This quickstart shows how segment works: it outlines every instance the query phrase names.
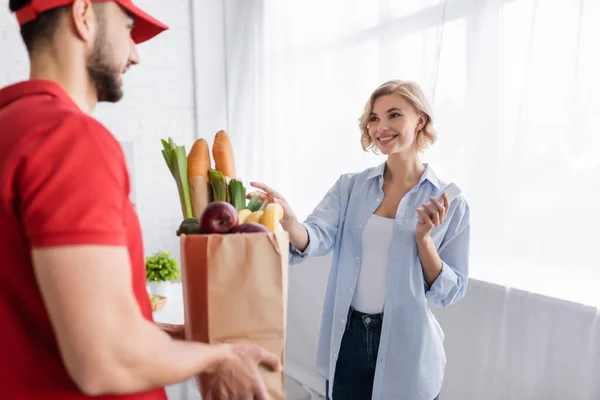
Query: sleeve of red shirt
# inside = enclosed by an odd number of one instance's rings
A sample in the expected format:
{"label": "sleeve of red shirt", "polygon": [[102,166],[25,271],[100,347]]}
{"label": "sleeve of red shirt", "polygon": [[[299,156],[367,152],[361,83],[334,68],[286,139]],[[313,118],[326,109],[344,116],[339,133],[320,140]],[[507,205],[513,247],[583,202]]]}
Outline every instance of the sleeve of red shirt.
{"label": "sleeve of red shirt", "polygon": [[22,224],[32,247],[87,244],[126,245],[126,232],[124,224],[123,212],[128,196],[129,187],[127,171],[123,153],[117,141],[100,123],[85,115],[69,115],[57,121],[50,129],[32,136],[22,148],[24,152],[18,180],[19,205]]}

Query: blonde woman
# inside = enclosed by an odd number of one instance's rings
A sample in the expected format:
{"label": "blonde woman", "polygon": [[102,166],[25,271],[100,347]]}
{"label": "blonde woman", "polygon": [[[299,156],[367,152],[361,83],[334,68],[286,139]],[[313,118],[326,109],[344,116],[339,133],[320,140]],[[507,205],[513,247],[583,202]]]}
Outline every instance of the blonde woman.
{"label": "blonde woman", "polygon": [[447,183],[438,178],[430,166],[420,161],[420,152],[435,142],[432,113],[425,96],[416,83],[392,80],[377,88],[370,97],[360,118],[361,142],[364,150],[376,150],[388,157],[384,163],[359,173],[342,175],[306,220],[301,224],[283,197],[263,183],[251,183],[262,197],[281,203],[285,211],[282,227],[289,233],[291,244],[291,263],[298,263],[309,257],[334,253],[325,299],[316,364],[317,371],[326,379],[328,398],[335,400],[398,400],[436,400],[442,385],[446,360],[443,345],[443,332],[428,307],[428,301],[442,307],[456,303],[464,296],[467,285],[469,259],[470,211],[466,201],[462,195],[450,203],[444,194],[443,205],[433,199]]}

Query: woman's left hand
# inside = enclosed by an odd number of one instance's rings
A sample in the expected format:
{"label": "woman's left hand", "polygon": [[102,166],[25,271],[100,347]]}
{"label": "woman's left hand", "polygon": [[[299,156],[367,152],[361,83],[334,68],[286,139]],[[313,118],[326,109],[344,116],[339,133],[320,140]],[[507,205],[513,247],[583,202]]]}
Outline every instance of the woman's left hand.
{"label": "woman's left hand", "polygon": [[443,192],[442,198],[443,204],[438,201],[433,197],[430,198],[431,204],[423,204],[421,209],[419,208],[415,211],[423,218],[417,224],[415,234],[416,240],[423,240],[429,238],[432,230],[443,222],[448,212],[449,206],[447,195]]}

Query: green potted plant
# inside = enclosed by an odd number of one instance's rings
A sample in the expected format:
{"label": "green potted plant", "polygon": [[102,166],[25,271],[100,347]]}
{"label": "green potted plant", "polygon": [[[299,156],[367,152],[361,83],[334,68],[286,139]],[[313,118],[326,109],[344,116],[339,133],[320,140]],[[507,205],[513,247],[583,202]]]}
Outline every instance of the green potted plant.
{"label": "green potted plant", "polygon": [[149,292],[154,295],[168,297],[168,293],[172,284],[179,281],[180,275],[181,275],[178,262],[175,259],[171,258],[168,252],[160,251],[149,257],[146,257],[146,278],[148,285]]}

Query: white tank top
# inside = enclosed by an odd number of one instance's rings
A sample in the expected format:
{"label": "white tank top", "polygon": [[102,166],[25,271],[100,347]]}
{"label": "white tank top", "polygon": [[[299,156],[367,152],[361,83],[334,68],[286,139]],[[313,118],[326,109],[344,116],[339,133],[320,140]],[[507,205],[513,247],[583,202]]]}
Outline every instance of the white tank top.
{"label": "white tank top", "polygon": [[387,272],[389,260],[390,248],[394,225],[394,219],[386,218],[373,214],[363,229],[361,242],[362,250],[362,258],[360,272],[357,285],[351,305],[355,310],[365,313],[380,313],[383,311],[386,289]]}

